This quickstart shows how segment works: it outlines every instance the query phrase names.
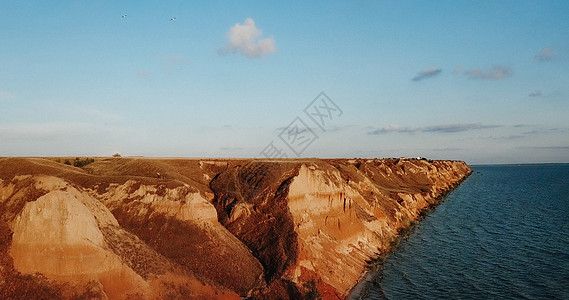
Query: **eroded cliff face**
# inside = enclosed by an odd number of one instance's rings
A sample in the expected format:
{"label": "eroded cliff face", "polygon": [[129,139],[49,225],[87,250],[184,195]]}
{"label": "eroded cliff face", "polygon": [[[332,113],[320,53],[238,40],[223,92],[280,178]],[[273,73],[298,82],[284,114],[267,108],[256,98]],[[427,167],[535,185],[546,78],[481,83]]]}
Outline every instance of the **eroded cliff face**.
{"label": "eroded cliff face", "polygon": [[[116,174],[115,170],[120,167],[122,172],[143,174],[150,167],[175,172],[171,166],[145,161],[138,165],[129,160],[117,160],[111,165],[105,160],[88,171],[40,159],[0,159],[0,217],[1,241],[0,298],[20,298],[23,290],[30,298],[63,298],[92,297],[101,299],[214,298],[238,298],[264,286],[262,266],[245,246],[217,221],[216,210],[207,198],[214,198],[209,188],[189,178],[182,180],[142,176]],[[195,171],[191,163],[188,169]],[[199,177],[207,173],[200,171]]]}
{"label": "eroded cliff face", "polygon": [[413,160],[309,160],[305,161],[252,161],[221,173],[210,184],[216,196],[213,202],[217,209],[220,222],[249,247],[265,268],[265,274],[269,287],[254,296],[260,298],[269,298],[285,295],[291,296],[320,294],[326,298],[344,298],[365,270],[367,262],[389,250],[400,229],[408,227],[427,208],[438,203],[438,199],[463,180],[471,171],[464,162]]}
{"label": "eroded cliff face", "polygon": [[0,298],[87,298],[106,299],[147,298],[267,298],[309,298],[319,295],[325,298],[343,298],[364,272],[368,261],[389,250],[400,229],[408,227],[425,208],[438,203],[438,199],[472,172],[464,162],[411,160],[223,160],[101,158],[82,168],[67,166],[52,159],[0,158]]}

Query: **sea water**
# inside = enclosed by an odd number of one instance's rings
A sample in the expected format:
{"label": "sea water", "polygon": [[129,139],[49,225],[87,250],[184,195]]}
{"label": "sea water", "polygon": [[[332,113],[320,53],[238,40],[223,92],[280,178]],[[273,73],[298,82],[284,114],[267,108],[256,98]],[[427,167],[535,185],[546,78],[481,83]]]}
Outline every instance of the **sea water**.
{"label": "sea water", "polygon": [[361,293],[355,298],[372,299],[569,299],[569,164],[553,165],[522,165],[472,166],[473,174],[455,190],[405,237],[394,252],[390,254],[380,268],[373,274]]}

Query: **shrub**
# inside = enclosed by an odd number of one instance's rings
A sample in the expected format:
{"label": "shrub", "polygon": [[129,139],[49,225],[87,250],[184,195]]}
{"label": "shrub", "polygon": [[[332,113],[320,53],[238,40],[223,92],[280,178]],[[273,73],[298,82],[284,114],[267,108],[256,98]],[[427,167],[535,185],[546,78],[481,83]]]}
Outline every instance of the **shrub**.
{"label": "shrub", "polygon": [[95,161],[93,158],[89,158],[81,159],[77,157],[76,157],[74,162],[73,165],[73,166],[78,167],[80,168],[85,166],[89,164],[94,162]]}

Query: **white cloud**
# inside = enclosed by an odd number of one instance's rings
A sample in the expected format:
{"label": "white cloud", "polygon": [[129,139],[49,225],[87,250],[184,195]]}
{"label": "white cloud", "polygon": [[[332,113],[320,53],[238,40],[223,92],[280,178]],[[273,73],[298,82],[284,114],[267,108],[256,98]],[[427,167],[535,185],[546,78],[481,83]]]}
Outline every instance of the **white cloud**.
{"label": "white cloud", "polygon": [[262,34],[262,30],[256,27],[253,19],[248,18],[241,24],[237,23],[232,27],[226,35],[228,42],[229,43],[219,50],[221,53],[228,52],[240,53],[249,57],[260,57],[276,52],[275,41],[272,37],[268,38],[260,39]]}
{"label": "white cloud", "polygon": [[414,81],[419,81],[425,79],[434,77],[438,75],[442,72],[442,69],[437,67],[432,67],[434,68],[429,68],[421,71],[413,78],[411,79]]}
{"label": "white cloud", "polygon": [[166,69],[168,73],[172,73],[180,66],[181,66],[186,63],[186,59],[184,56],[180,55],[175,55],[173,56],[164,56],[163,58],[166,63]]}
{"label": "white cloud", "polygon": [[542,62],[551,60],[552,58],[553,52],[552,54],[552,49],[551,47],[547,47],[540,50],[540,52],[535,55],[535,59],[538,61]]}
{"label": "white cloud", "polygon": [[[531,148],[536,149],[553,150],[560,150],[565,151],[569,150],[569,146],[536,146],[534,147],[528,147]],[[565,153],[567,153],[566,151]]]}
{"label": "white cloud", "polygon": [[420,131],[420,129],[415,127],[402,127],[398,125],[390,125],[386,127],[384,127],[367,133],[371,135],[379,134],[397,132],[403,132],[410,133]]}
{"label": "white cloud", "polygon": [[502,125],[495,125],[476,123],[458,123],[456,124],[446,124],[430,126],[416,127],[401,127],[397,125],[392,125],[374,130],[367,133],[369,135],[375,135],[391,133],[411,133],[420,132],[443,133],[450,133],[484,129],[502,127]]}
{"label": "white cloud", "polygon": [[531,97],[538,97],[542,96],[542,92],[538,90],[532,92],[528,95]]}
{"label": "white cloud", "polygon": [[469,78],[474,79],[496,80],[500,80],[512,76],[512,72],[510,68],[504,66],[496,65],[490,70],[471,69],[464,72]]}
{"label": "white cloud", "polygon": [[462,71],[462,66],[459,65],[455,67],[452,73],[455,74],[460,74]]}

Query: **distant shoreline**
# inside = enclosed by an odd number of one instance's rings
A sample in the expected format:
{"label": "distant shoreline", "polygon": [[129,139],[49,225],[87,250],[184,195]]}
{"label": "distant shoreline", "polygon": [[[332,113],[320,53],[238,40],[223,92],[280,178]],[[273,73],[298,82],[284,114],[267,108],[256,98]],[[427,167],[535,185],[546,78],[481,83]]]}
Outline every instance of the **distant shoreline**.
{"label": "distant shoreline", "polygon": [[472,167],[489,166],[526,166],[545,165],[569,165],[569,162],[563,162],[561,163],[508,163],[504,164],[500,163],[494,164],[470,164],[468,165]]}

